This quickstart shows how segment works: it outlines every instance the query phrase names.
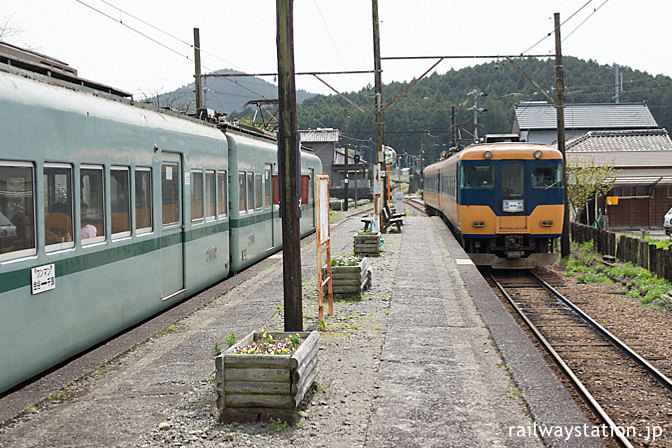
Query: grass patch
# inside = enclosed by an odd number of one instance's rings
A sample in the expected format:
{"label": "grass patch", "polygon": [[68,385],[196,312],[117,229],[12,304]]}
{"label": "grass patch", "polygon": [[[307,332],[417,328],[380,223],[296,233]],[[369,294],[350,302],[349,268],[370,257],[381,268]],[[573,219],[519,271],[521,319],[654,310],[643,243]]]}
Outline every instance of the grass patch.
{"label": "grass patch", "polygon": [[668,292],[672,289],[672,285],[669,281],[657,277],[648,270],[632,264],[618,262],[612,267],[604,265],[601,261],[601,255],[594,251],[593,241],[581,244],[573,244],[571,257],[560,262],[565,266],[565,275],[569,277],[575,277],[575,281],[580,284],[595,283],[602,283],[606,284],[613,283],[611,279],[616,278],[626,282],[624,292],[627,292],[626,296],[639,299],[642,303],[652,305],[658,308],[663,308],[670,304],[670,299]]}

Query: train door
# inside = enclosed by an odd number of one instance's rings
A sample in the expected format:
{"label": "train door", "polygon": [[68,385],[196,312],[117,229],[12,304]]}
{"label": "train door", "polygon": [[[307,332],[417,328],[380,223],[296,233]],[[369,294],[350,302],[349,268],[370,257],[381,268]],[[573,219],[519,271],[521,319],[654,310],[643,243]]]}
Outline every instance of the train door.
{"label": "train door", "polygon": [[527,229],[527,216],[526,209],[529,205],[526,200],[525,194],[526,190],[525,185],[525,167],[523,161],[505,161],[501,167],[502,172],[501,179],[501,200],[503,216],[499,218],[499,230],[505,233],[509,232],[524,231]]}
{"label": "train door", "polygon": [[264,177],[264,205],[265,213],[270,213],[270,246],[266,249],[271,251],[275,246],[275,232],[274,225],[275,227],[274,212],[274,206],[272,202],[273,194],[272,187],[273,189],[273,165],[269,163],[265,164]]}
{"label": "train door", "polygon": [[162,216],[161,225],[161,294],[162,300],[166,300],[185,290],[184,281],[183,208],[182,164],[180,154],[163,152],[161,159],[161,201],[162,207],[161,212]]}

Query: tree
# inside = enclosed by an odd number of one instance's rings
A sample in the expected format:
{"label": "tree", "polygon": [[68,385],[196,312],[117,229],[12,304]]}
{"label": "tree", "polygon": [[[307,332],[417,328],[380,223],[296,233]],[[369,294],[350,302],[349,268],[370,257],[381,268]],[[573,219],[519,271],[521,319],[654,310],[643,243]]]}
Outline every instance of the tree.
{"label": "tree", "polygon": [[580,215],[583,208],[592,200],[600,197],[608,193],[612,188],[617,170],[614,167],[614,159],[606,164],[597,164],[594,159],[586,160],[582,160],[575,158],[568,159],[566,168],[567,172],[567,183],[566,187],[568,204],[574,220]]}

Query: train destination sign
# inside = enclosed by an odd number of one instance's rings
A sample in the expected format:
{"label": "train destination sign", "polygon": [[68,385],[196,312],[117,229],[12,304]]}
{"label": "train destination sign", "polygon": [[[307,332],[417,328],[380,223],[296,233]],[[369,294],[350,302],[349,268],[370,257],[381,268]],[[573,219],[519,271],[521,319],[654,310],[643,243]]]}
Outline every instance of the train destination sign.
{"label": "train destination sign", "polygon": [[52,264],[31,268],[31,290],[32,294],[37,294],[48,290],[55,289],[55,265]]}

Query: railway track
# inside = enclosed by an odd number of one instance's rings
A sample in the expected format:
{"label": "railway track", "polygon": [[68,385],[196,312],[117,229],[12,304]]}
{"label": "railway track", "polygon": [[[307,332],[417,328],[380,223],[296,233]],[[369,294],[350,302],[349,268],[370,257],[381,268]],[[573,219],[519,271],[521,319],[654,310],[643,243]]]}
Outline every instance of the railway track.
{"label": "railway track", "polygon": [[425,206],[424,201],[418,197],[406,197],[406,203],[410,208],[409,212],[417,216],[428,216],[425,210]]}
{"label": "railway track", "polygon": [[[615,440],[621,447],[672,447],[672,382],[635,351],[643,351],[644,347],[623,343],[548,284],[531,272],[505,271],[501,272],[487,271],[487,278],[499,290],[564,372],[580,395],[604,425],[599,433],[602,438]],[[596,428],[590,428],[594,435]]]}

